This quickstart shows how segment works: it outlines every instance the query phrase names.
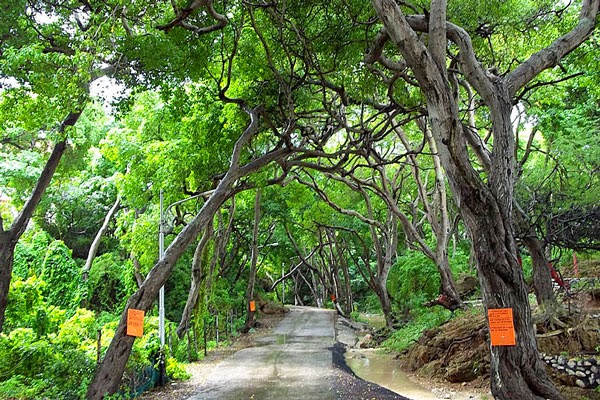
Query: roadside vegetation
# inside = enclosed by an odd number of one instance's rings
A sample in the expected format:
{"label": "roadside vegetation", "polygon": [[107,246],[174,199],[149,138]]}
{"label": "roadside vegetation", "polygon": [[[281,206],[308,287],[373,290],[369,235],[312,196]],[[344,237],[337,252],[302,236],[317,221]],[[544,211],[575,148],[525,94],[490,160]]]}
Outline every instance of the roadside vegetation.
{"label": "roadside vegetation", "polygon": [[[284,2],[210,1],[81,1],[9,0],[0,15],[0,399],[132,397],[156,383],[160,349],[157,297],[162,286],[165,292],[166,371],[170,379],[185,379],[184,363],[201,359],[205,352],[253,329],[259,321],[254,313],[278,313],[282,303],[332,308],[345,317],[380,312],[386,324],[373,339],[400,353],[447,325],[479,315],[483,330],[478,337],[487,361],[490,390],[497,399],[562,399],[556,378],[539,356],[539,335],[558,340],[580,328],[581,347],[570,352],[589,351],[587,329],[596,318],[600,286],[594,273],[600,254],[600,77],[596,23],[600,1],[397,1],[393,0]],[[488,347],[484,309],[512,308],[518,345]],[[126,334],[128,309],[145,311],[143,338]]]}

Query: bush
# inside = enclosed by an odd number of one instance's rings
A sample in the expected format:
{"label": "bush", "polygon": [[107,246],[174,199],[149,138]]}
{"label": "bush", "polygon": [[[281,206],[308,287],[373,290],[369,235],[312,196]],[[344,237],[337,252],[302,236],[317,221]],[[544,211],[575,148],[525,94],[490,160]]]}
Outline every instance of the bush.
{"label": "bush", "polygon": [[53,333],[43,338],[39,338],[33,330],[28,328],[19,328],[14,330],[8,335],[0,334],[0,378],[0,398],[44,398],[83,399],[95,365],[94,354],[94,342],[86,333],[90,322],[80,317],[84,315],[89,316],[90,312],[86,310],[77,311],[76,316],[64,322],[58,333]]}
{"label": "bush", "polygon": [[133,268],[130,261],[123,261],[116,255],[112,253],[106,253],[96,258],[90,270],[87,285],[87,291],[85,298],[89,308],[98,312],[121,312],[127,299],[135,291],[135,284],[132,272]]}
{"label": "bush", "polygon": [[24,377],[20,375],[11,376],[7,381],[0,382],[0,399],[23,400],[36,398],[38,393],[40,393],[48,384],[48,382],[41,380],[28,380]]}
{"label": "bush", "polygon": [[408,324],[394,332],[382,345],[386,348],[398,352],[400,352],[407,348],[414,342],[418,340],[423,331],[437,327],[445,323],[452,317],[452,313],[448,310],[440,307],[428,308],[421,307],[411,312],[411,320]]}
{"label": "bush", "polygon": [[420,252],[410,252],[398,258],[396,262],[391,269],[388,281],[388,289],[390,294],[397,304],[403,309],[414,307],[415,303],[422,304],[423,300],[430,298],[437,297],[440,285],[440,277],[437,268],[433,262]]}
{"label": "bush", "polygon": [[96,351],[95,334],[96,321],[93,312],[83,309],[74,309],[70,319],[66,310],[47,304],[42,295],[42,291],[48,285],[33,276],[24,281],[17,279],[12,282],[7,311],[7,333],[0,334],[0,392],[0,398],[20,398],[83,399],[95,366],[95,355]]}
{"label": "bush", "polygon": [[71,255],[71,250],[61,241],[54,241],[49,246],[41,266],[37,273],[39,278],[48,284],[43,292],[46,301],[51,304],[59,307],[71,312],[78,308],[81,300],[81,291],[83,284],[81,274],[81,269],[74,260]]}
{"label": "bush", "polygon": [[168,377],[174,380],[188,380],[191,376],[187,371],[182,363],[178,362],[175,358],[169,357],[166,361],[166,370]]}

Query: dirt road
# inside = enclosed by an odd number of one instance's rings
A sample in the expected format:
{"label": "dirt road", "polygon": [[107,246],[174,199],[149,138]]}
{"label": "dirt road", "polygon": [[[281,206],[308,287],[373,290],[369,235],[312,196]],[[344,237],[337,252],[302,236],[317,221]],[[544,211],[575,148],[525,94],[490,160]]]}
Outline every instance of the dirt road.
{"label": "dirt road", "polygon": [[217,399],[222,400],[229,399],[233,400],[252,399],[260,400],[317,399],[321,400],[336,399],[405,399],[376,385],[357,379],[346,370],[334,367],[336,357],[335,344],[335,315],[333,311],[306,307],[290,307],[290,311],[282,321],[268,335],[258,339],[257,346],[240,350],[223,361],[214,369],[204,384],[196,388],[196,393],[189,400]]}

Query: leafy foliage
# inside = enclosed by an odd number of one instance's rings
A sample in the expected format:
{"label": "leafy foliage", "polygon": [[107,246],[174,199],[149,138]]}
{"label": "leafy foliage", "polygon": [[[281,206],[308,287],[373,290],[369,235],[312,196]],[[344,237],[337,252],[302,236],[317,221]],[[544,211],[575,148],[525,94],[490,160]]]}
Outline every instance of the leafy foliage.
{"label": "leafy foliage", "polygon": [[86,292],[85,301],[89,308],[97,312],[119,312],[123,307],[128,297],[134,291],[135,285],[133,274],[133,268],[130,262],[121,260],[116,253],[106,253],[96,258],[91,268],[86,286],[87,294]]}
{"label": "leafy foliage", "polygon": [[410,323],[392,333],[391,337],[384,342],[383,346],[393,351],[400,352],[410,346],[413,342],[417,340],[425,330],[432,329],[439,326],[450,319],[452,314],[449,310],[440,307],[430,308],[424,308],[412,308],[410,316]]}

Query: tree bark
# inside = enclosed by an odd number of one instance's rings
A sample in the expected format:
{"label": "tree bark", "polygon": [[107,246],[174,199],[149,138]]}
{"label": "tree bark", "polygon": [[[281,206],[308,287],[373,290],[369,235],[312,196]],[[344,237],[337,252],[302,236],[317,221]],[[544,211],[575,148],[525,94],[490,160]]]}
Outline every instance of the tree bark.
{"label": "tree bark", "polygon": [[[14,261],[14,251],[17,243],[24,232],[36,208],[41,200],[43,195],[48,187],[64,153],[67,148],[67,140],[66,138],[56,144],[39,177],[30,197],[8,230],[4,230],[4,226],[0,226],[0,332],[2,331],[10,286]],[[81,111],[71,112],[61,123],[58,129],[59,134],[63,134],[67,128],[76,124],[81,115]]]}
{"label": "tree bark", "polygon": [[212,224],[208,223],[203,235],[196,247],[192,261],[191,280],[191,284],[187,299],[180,322],[176,330],[176,333],[181,340],[189,329],[192,313],[196,306],[201,286],[206,278],[206,259],[205,261],[206,254],[205,250],[208,243],[212,237]]}
{"label": "tree bark", "polygon": [[160,287],[164,285],[171,273],[178,259],[189,245],[212,218],[225,201],[238,191],[234,186],[238,179],[260,169],[271,162],[285,156],[288,152],[288,149],[275,150],[251,161],[247,165],[239,166],[243,148],[258,131],[258,110],[251,110],[249,114],[251,118],[250,124],[235,144],[229,169],[194,219],[187,225],[166,250],[163,256],[150,271],[143,284],[128,300],[113,338],[106,353],[102,364],[98,366],[93,379],[88,388],[86,397],[90,400],[100,400],[107,394],[113,394],[118,390],[134,341],[134,337],[126,336],[127,310],[133,308],[147,311],[157,297]]}
{"label": "tree bark", "polygon": [[247,284],[246,299],[246,320],[245,325],[242,330],[243,333],[247,333],[255,325],[255,311],[251,309],[250,303],[254,300],[255,281],[257,272],[258,258],[258,243],[259,225],[261,217],[261,190],[260,188],[256,190],[254,209],[254,223],[252,235],[251,254],[251,262]]}
{"label": "tree bark", "polygon": [[[373,5],[389,36],[413,72],[426,99],[429,119],[434,137],[439,146],[440,157],[456,200],[471,237],[478,268],[485,309],[512,308],[517,341],[516,346],[491,346],[491,387],[494,398],[532,400],[563,398],[546,373],[545,367],[539,358],[524,278],[517,259],[517,251],[511,224],[515,160],[514,155],[514,137],[511,124],[512,99],[518,90],[545,69],[555,65],[562,57],[580,44],[591,33],[598,10],[599,1],[584,1],[578,26],[571,32],[557,40],[547,48],[536,53],[504,78],[486,74],[476,59],[468,34],[445,21],[446,2],[433,0],[431,10],[444,15],[443,19],[436,15],[428,19],[415,17],[412,26],[394,0],[372,0]],[[457,103],[448,82],[445,61],[441,64],[438,42],[447,40],[447,36],[460,47],[460,66],[464,75],[479,94],[489,110],[494,138],[494,146],[487,183],[483,182],[469,161],[466,143]],[[430,46],[428,51],[412,28],[427,32]],[[423,25],[417,28],[415,21]]]}
{"label": "tree bark", "polygon": [[558,309],[558,303],[552,287],[552,279],[550,270],[548,266],[549,262],[546,256],[542,242],[536,237],[528,236],[522,239],[528,250],[532,259],[533,271],[533,281],[534,291],[538,305],[541,309],[542,319],[545,321],[553,317]]}
{"label": "tree bark", "polygon": [[108,229],[110,221],[119,208],[120,202],[120,196],[118,196],[115,202],[105,217],[103,224],[97,233],[92,243],[88,252],[88,256],[82,274],[83,279],[85,282],[88,278],[88,275],[100,245],[101,239],[104,234]]}
{"label": "tree bark", "polygon": [[12,274],[14,259],[14,252],[18,239],[15,239],[14,234],[11,230],[0,232],[0,331],[3,326],[5,319],[5,312],[8,300],[8,296]]}

